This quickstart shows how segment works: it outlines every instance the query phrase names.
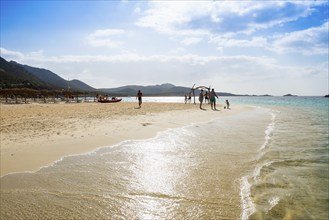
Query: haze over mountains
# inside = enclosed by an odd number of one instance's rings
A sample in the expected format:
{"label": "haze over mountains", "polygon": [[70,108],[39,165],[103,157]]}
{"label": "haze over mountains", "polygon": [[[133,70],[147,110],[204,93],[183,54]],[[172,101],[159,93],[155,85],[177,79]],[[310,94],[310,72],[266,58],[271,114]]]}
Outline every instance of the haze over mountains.
{"label": "haze over mountains", "polygon": [[[14,61],[8,62],[0,56],[0,89],[24,88],[28,88],[36,90],[67,90],[83,92],[104,93],[119,96],[135,96],[138,90],[142,90],[145,95],[152,96],[181,96],[191,91],[191,87],[176,86],[169,83],[158,85],[145,86],[135,85],[130,85],[113,88],[106,88],[96,89],[77,79],[71,80],[66,80],[49,70],[21,64]],[[235,95],[228,93],[218,92],[218,94],[223,96],[228,95]]]}
{"label": "haze over mountains", "polygon": [[68,86],[71,90],[82,91],[95,91],[96,89],[78,80],[65,80],[56,74],[48,70],[29,66],[20,64],[14,61],[7,62],[6,60],[0,57],[0,84],[1,88],[29,88],[39,90],[37,89],[51,90],[68,89]]}

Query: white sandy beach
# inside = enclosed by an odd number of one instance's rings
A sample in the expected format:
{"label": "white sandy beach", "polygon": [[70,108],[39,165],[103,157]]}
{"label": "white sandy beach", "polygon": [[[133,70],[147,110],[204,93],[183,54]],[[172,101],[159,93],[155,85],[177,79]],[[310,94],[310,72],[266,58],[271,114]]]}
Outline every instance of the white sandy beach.
{"label": "white sandy beach", "polygon": [[[137,103],[122,102],[117,104],[83,103],[1,105],[1,201],[3,205],[1,211],[1,219],[26,219],[37,218],[58,219],[62,218],[71,219],[115,219],[119,218],[134,219],[170,219],[174,218],[209,219],[217,218],[236,219],[249,214],[248,186],[241,179],[253,171],[254,164],[253,159],[264,142],[265,132],[270,121],[269,112],[264,109],[245,106],[234,106],[230,111],[218,104],[218,111],[212,111],[209,104],[204,105],[205,110],[200,110],[199,105],[176,103],[143,103],[142,109],[137,109]],[[16,172],[16,175],[5,175]]]}
{"label": "white sandy beach", "polygon": [[79,154],[91,151],[99,147],[112,145],[127,140],[149,138],[155,136],[157,132],[170,128],[181,127],[188,124],[211,120],[213,118],[236,113],[245,110],[246,107],[238,107],[231,111],[225,110],[219,105],[220,111],[212,111],[209,105],[205,105],[206,111],[200,110],[198,105],[173,103],[144,103],[141,109],[137,109],[137,103],[131,103],[103,104],[98,103],[64,103],[60,104],[37,104],[7,105],[1,104],[1,176],[14,172],[33,171],[50,164],[64,156]]}

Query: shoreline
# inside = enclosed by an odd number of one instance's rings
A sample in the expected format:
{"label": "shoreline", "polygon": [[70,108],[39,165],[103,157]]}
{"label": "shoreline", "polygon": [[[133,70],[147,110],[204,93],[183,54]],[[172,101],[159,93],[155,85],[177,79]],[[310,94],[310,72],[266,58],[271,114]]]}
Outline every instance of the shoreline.
{"label": "shoreline", "polygon": [[1,177],[11,173],[26,172],[33,172],[50,165],[66,156],[88,153],[105,146],[112,146],[126,140],[135,140],[151,138],[155,136],[158,132],[171,128],[183,127],[194,123],[198,123],[211,120],[226,115],[235,114],[248,109],[248,107],[237,106],[232,110],[224,110],[222,106],[218,104],[219,111],[212,111],[208,105],[204,105],[207,110],[203,111],[199,110],[199,105],[176,103],[144,103],[141,109],[136,109],[137,103],[131,103],[123,102],[115,104],[86,103],[54,104],[0,105],[1,111]]}

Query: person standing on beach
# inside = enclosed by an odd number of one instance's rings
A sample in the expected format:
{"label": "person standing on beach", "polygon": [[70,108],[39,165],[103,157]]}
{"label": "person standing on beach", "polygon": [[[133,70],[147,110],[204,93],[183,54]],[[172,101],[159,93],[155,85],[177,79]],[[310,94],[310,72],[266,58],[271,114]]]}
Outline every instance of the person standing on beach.
{"label": "person standing on beach", "polygon": [[203,91],[201,88],[201,91],[199,95],[200,109],[203,109],[202,106],[203,101],[204,97]]}
{"label": "person standing on beach", "polygon": [[216,101],[215,97],[217,97],[218,100],[218,97],[214,90],[215,89],[212,89],[209,95],[210,99],[211,109],[213,110],[217,110],[216,107]]}
{"label": "person standing on beach", "polygon": [[139,107],[140,109],[141,107],[142,101],[142,97],[143,95],[141,91],[139,89],[136,97],[136,100],[138,97]]}

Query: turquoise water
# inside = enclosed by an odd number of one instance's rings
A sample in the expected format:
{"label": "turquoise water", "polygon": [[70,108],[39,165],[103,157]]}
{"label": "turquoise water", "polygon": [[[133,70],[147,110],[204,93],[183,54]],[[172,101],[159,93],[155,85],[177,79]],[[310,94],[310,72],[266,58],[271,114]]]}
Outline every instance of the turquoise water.
{"label": "turquoise water", "polygon": [[[269,110],[271,121],[264,133],[265,137],[265,143],[261,145],[257,152],[257,156],[252,160],[254,167],[253,171],[241,178],[241,219],[329,219],[328,209],[329,205],[329,172],[328,168],[329,160],[329,99],[322,97],[278,97],[266,96],[262,97],[258,96],[240,97],[235,96],[233,97],[221,97],[218,102],[223,105],[226,99],[230,100],[231,108],[240,104],[254,106],[260,106]],[[182,102],[182,97],[167,97],[163,101],[171,101]],[[158,97],[146,97],[146,102],[162,100]]]}
{"label": "turquoise water", "polygon": [[[7,175],[1,178],[1,219],[317,219],[328,219],[329,193],[329,136],[328,132],[329,116],[329,99],[318,97],[221,97],[219,103],[224,104],[225,100],[229,99],[233,112],[236,105],[244,104],[257,107],[242,113],[230,116],[224,116],[228,110],[221,109],[218,113],[220,117],[215,120],[160,132],[156,137],[140,141],[128,140],[117,145],[104,147],[88,154],[65,157],[61,160],[36,172]],[[144,102],[183,102],[183,97],[145,97]],[[136,101],[134,97],[123,101]]]}
{"label": "turquoise water", "polygon": [[221,97],[222,101],[226,100],[227,99],[231,101],[232,102],[240,104],[245,104],[259,106],[273,106],[290,107],[294,107],[307,108],[307,109],[311,108],[315,109],[319,108],[324,111],[328,112],[329,106],[329,98],[319,97],[315,96],[315,97],[308,96],[302,97],[293,96],[279,97],[266,96],[262,97],[263,96],[258,96],[244,97],[235,96],[231,97]]}
{"label": "turquoise water", "polygon": [[329,99],[321,97],[251,97],[247,98],[237,97],[229,97],[232,102],[261,106],[271,109],[272,118],[272,122],[266,131],[266,142],[259,151],[257,158],[255,158],[255,170],[244,178],[248,190],[249,202],[244,211],[243,216],[244,219],[328,219],[329,196],[329,172],[328,168],[329,156],[329,137],[328,133],[329,119]]}

